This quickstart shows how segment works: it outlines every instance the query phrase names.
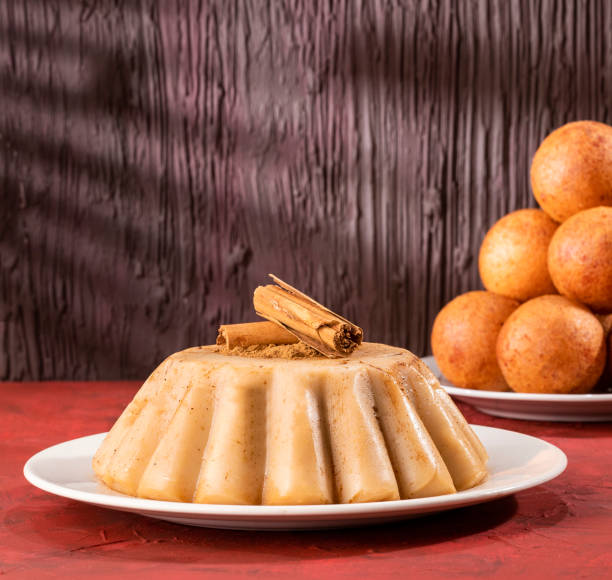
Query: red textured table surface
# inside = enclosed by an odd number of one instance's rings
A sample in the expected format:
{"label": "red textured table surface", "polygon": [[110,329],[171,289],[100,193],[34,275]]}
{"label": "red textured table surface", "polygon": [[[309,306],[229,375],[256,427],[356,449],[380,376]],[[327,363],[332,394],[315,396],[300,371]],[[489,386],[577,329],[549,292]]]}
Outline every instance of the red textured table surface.
{"label": "red textured table surface", "polygon": [[509,429],[541,437],[565,450],[570,463],[564,474],[549,483],[502,500],[384,526],[339,530],[300,532],[250,532],[218,530],[183,526],[81,504],[42,492],[28,484],[21,473],[24,462],[37,451],[66,440],[107,430],[138,388],[135,382],[59,383],[0,383],[0,575],[25,578],[66,577],[176,578],[180,576],[290,578],[478,577],[508,578],[526,574],[530,577],[610,577],[612,564],[612,424],[544,423],[496,419],[461,406],[470,422]]}

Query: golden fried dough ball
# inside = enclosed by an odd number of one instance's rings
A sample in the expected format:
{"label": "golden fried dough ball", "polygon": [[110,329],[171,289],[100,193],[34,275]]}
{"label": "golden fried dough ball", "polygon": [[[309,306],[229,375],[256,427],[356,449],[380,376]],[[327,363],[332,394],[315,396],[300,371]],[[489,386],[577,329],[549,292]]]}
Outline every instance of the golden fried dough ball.
{"label": "golden fried dough ball", "polygon": [[559,295],[546,295],[531,300],[523,304],[510,315],[502,327],[497,340],[497,357],[502,373],[511,389],[518,392],[535,393],[585,393],[591,390],[602,373],[605,363],[605,343],[603,326],[591,311],[579,303]]}
{"label": "golden fried dough ball", "polygon": [[517,301],[486,291],[474,291],[460,295],[447,304],[438,314],[434,322],[431,338],[432,349],[436,360],[442,372],[454,385],[465,388],[492,390],[507,390],[507,386],[496,360],[495,349],[497,335],[505,320],[519,305]]}
{"label": "golden fried dough ball", "polygon": [[560,127],[545,138],[536,152],[531,165],[531,183],[535,197],[542,209],[556,221],[562,222],[578,212],[596,206],[612,206],[612,127],[606,124],[590,121],[578,121]]}
{"label": "golden fried dough ball", "polygon": [[548,252],[548,267],[553,281],[558,291],[565,296],[579,301],[598,311],[607,312],[612,311],[612,207],[597,207],[580,212],[574,215],[561,225],[555,233],[551,241]]}
{"label": "golden fried dough ball", "polygon": [[537,209],[524,209],[510,213],[496,222],[486,235],[481,246],[479,256],[479,272],[484,285],[487,290],[521,301],[545,294],[551,294],[556,292],[555,288],[548,272],[547,261],[548,245],[558,225],[544,211]]}

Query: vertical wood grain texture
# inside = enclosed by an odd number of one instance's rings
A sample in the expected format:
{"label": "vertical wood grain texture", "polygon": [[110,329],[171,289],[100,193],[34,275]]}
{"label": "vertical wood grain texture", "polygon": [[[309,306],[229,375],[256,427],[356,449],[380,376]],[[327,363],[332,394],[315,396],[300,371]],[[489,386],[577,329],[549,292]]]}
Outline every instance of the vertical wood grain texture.
{"label": "vertical wood grain texture", "polygon": [[600,1],[318,1],[313,0],[142,2],[19,0],[0,3],[0,379],[144,377],[165,355],[187,346],[212,342],[218,324],[252,319],[251,292],[271,270],[363,326],[368,340],[389,342],[425,355],[432,321],[439,308],[456,294],[479,287],[476,253],[487,228],[507,211],[534,205],[528,179],[529,162],[543,136],[566,121],[586,118],[612,122],[612,2]]}

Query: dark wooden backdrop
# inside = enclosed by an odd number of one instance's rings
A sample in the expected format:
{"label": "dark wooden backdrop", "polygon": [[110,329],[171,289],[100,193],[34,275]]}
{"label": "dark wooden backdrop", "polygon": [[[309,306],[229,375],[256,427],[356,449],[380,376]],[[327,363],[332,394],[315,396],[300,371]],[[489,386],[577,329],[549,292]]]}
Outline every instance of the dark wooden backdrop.
{"label": "dark wooden backdrop", "polygon": [[476,252],[487,228],[506,212],[533,204],[528,179],[530,160],[541,139],[555,126],[579,118],[611,121],[612,71],[612,1],[297,1],[137,2],[6,0],[0,2],[0,379],[144,377],[167,353],[213,340],[218,323],[252,320],[251,291],[272,271],[364,326],[368,339],[405,346],[422,355],[428,351],[428,333],[437,310],[456,294],[479,287]]}

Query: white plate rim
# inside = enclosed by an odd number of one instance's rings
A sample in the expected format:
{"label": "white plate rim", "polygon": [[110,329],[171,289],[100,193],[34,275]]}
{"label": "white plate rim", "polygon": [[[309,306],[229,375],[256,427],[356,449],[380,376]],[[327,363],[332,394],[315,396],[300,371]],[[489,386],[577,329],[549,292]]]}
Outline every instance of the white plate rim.
{"label": "white plate rim", "polygon": [[572,405],[581,404],[591,404],[595,402],[608,402],[612,403],[612,394],[600,393],[574,394],[551,394],[529,393],[520,393],[504,391],[501,392],[470,389],[462,388],[440,383],[449,394],[469,398],[481,400],[502,400],[544,402],[557,403],[571,403]]}
{"label": "white plate rim", "polygon": [[557,403],[571,403],[571,405],[584,403],[589,405],[595,402],[608,402],[612,403],[612,394],[602,393],[568,394],[521,393],[506,391],[492,391],[462,388],[454,386],[447,383],[445,378],[430,366],[435,363],[437,370],[437,364],[434,357],[430,355],[422,358],[423,362],[428,366],[440,381],[442,386],[449,394],[477,400],[516,401],[542,402]]}
{"label": "white plate rim", "polygon": [[[444,496],[366,503],[293,506],[246,506],[182,503],[136,498],[119,494],[110,490],[106,494],[75,489],[43,478],[36,471],[36,463],[47,454],[57,451],[58,447],[81,443],[88,439],[95,451],[105,434],[101,433],[66,441],[43,450],[32,456],[24,466],[24,476],[32,485],[57,496],[107,508],[135,512],[154,517],[176,517],[185,516],[213,518],[234,518],[265,522],[289,517],[296,521],[315,518],[326,519],[335,517],[345,520],[356,518],[383,518],[402,514],[407,517],[451,509],[488,501],[516,493],[547,482],[561,474],[567,466],[567,458],[563,451],[554,445],[539,438],[512,431],[492,427],[473,425],[474,430],[482,437],[487,434],[521,438],[523,442],[553,452],[555,462],[549,470],[535,477],[527,478],[519,483],[482,490],[478,487]],[[291,523],[284,529],[291,529]]]}

